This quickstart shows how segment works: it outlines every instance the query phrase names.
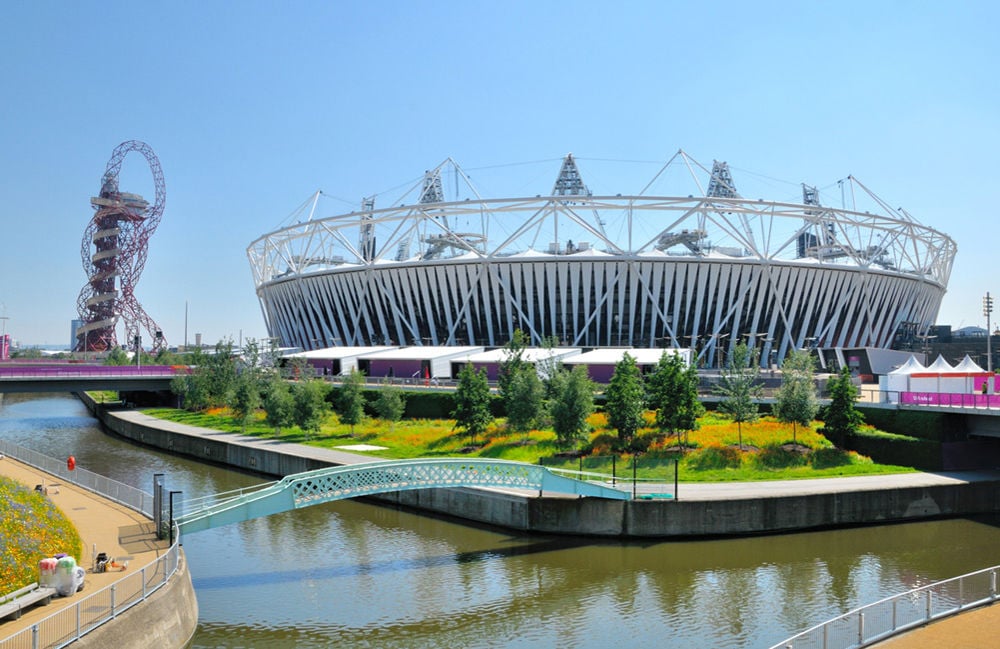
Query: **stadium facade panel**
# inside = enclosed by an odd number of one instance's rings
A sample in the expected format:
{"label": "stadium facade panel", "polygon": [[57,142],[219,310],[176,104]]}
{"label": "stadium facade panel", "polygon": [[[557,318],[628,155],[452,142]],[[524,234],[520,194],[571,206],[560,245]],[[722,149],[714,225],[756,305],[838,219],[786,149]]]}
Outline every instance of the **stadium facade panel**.
{"label": "stadium facade panel", "polygon": [[567,157],[551,195],[529,198],[442,200],[442,167],[428,173],[416,188],[418,201],[377,210],[369,201],[360,212],[307,220],[263,236],[247,249],[269,334],[287,345],[310,349],[333,345],[504,345],[519,328],[535,345],[552,336],[565,345],[584,348],[614,346],[692,348],[703,365],[719,365],[741,339],[761,350],[761,363],[780,362],[790,350],[805,347],[887,347],[903,327],[924,334],[935,321],[956,250],[950,237],[918,223],[901,210],[880,213],[823,207],[804,185],[802,204],[745,199],[736,194],[724,163],[706,171],[710,189],[687,196],[591,196],[582,184],[572,157]]}

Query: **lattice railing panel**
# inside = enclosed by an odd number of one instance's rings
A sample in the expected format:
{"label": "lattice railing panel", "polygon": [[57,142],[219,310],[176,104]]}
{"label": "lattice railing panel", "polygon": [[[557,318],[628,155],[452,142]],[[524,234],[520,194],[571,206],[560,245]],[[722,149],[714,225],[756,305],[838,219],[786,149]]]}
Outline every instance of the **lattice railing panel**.
{"label": "lattice railing panel", "polygon": [[321,501],[352,497],[369,493],[427,488],[470,486],[489,486],[537,490],[541,488],[544,468],[515,463],[451,460],[420,460],[410,462],[334,468],[304,475],[289,476],[285,480],[294,490],[293,498],[297,508]]}

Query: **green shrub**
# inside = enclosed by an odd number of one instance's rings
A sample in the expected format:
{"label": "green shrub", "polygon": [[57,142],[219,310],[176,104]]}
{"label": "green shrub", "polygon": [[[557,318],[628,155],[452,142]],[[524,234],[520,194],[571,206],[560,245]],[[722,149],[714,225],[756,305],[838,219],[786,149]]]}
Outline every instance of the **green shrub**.
{"label": "green shrub", "polygon": [[848,452],[840,448],[829,447],[814,450],[809,456],[809,464],[815,469],[822,469],[848,465],[852,463],[852,458]]}
{"label": "green shrub", "polygon": [[866,422],[881,430],[931,441],[955,441],[965,439],[967,432],[964,420],[959,414],[908,410],[896,410],[865,408],[863,412]]}
{"label": "green shrub", "polygon": [[739,468],[743,462],[742,454],[738,449],[731,447],[710,446],[692,453],[688,457],[688,464],[690,468],[701,471],[734,468]]}
{"label": "green shrub", "polygon": [[771,445],[763,448],[753,456],[753,465],[761,470],[783,469],[792,467],[805,466],[808,462],[805,455],[795,450],[787,450],[781,446]]}

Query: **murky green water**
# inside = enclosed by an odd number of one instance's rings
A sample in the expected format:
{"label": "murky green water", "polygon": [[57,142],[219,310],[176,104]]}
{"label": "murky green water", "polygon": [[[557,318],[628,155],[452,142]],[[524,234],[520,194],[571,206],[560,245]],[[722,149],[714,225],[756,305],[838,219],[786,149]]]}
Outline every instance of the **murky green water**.
{"label": "murky green water", "polygon": [[[693,542],[620,542],[558,537],[524,537],[354,501],[342,501],[190,535],[183,541],[200,606],[200,623],[193,648],[402,647],[766,647],[836,614],[896,592],[1000,563],[1000,519],[956,520],[741,539]],[[74,454],[80,466],[151,491],[152,473],[165,472],[168,489],[182,490],[185,497],[214,493],[269,480],[138,447],[102,433],[81,405],[70,396],[6,395],[0,413],[0,436],[56,457]]]}

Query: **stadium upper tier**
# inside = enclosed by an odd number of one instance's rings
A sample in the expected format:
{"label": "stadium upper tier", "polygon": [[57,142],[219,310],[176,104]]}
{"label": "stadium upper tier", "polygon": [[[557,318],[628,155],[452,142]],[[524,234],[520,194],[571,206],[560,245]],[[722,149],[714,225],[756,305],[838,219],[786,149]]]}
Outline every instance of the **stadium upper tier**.
{"label": "stadium upper tier", "polygon": [[[526,331],[534,345],[553,335],[569,346],[663,346],[695,348],[702,362],[714,363],[717,353],[747,339],[762,349],[764,361],[782,359],[790,349],[806,346],[888,346],[901,326],[923,332],[934,322],[951,270],[957,246],[947,235],[914,221],[903,209],[892,210],[853,177],[841,181],[841,196],[865,197],[867,210],[824,207],[815,189],[802,185],[802,202],[782,202],[740,197],[725,162],[705,168],[680,152],[660,171],[679,166],[691,173],[689,195],[592,195],[583,183],[574,159],[567,155],[551,193],[532,197],[487,199],[480,196],[450,159],[425,175],[404,198],[389,207],[376,209],[372,200],[363,201],[361,211],[315,219],[318,192],[306,220],[261,236],[247,250],[269,332],[284,344],[310,349],[335,344],[506,344],[515,329]],[[442,178],[464,181],[464,199],[446,201]]]}

